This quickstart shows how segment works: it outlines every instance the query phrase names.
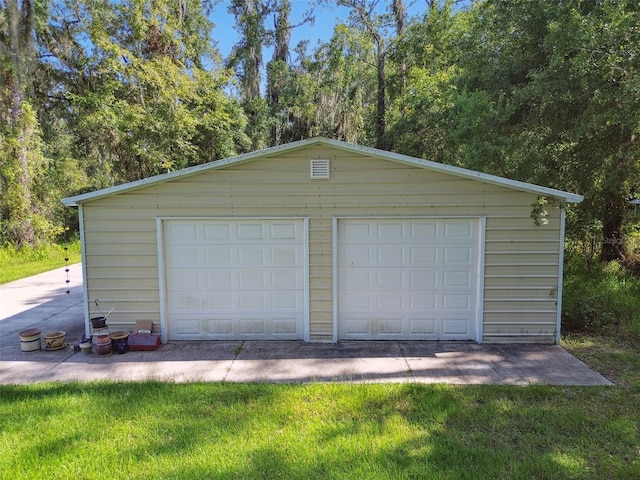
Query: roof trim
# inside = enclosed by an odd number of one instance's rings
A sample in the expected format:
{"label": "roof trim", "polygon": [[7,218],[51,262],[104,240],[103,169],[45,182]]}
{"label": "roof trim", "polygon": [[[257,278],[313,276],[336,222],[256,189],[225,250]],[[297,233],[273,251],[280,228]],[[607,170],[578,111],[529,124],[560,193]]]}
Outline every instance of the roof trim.
{"label": "roof trim", "polygon": [[286,153],[312,145],[324,145],[354,153],[359,153],[395,162],[419,167],[470,179],[545,196],[549,196],[573,203],[580,203],[584,197],[580,195],[488,174],[453,166],[368,147],[322,137],[315,137],[248,153],[151,177],[91,192],[62,199],[62,203],[67,206],[77,206],[82,203],[95,200],[176,179],[195,175],[205,171],[221,169],[229,166],[252,161],[261,157],[267,157],[282,153]]}

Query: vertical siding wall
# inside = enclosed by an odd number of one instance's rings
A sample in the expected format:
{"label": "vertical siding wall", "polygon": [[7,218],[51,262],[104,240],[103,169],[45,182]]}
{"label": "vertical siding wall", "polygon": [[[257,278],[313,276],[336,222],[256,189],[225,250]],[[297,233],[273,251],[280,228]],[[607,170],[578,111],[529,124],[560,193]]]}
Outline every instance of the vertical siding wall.
{"label": "vertical siding wall", "polygon": [[[388,217],[416,216],[421,217],[486,217],[486,248],[484,269],[483,340],[489,342],[512,341],[536,341],[552,343],[556,334],[557,271],[560,213],[557,207],[549,209],[548,225],[536,227],[529,215],[537,195],[322,146],[312,146],[279,157],[263,158],[218,170],[214,170],[84,203],[87,283],[90,310],[93,316],[93,301],[98,298],[104,312],[116,307],[109,319],[111,325],[131,330],[137,319],[152,319],[158,332],[160,318],[156,218],[171,217],[305,217],[309,218],[310,326],[310,341],[331,341],[333,337],[333,246],[332,219],[357,216]],[[309,161],[313,158],[330,158],[331,179],[313,180],[309,179]]]}

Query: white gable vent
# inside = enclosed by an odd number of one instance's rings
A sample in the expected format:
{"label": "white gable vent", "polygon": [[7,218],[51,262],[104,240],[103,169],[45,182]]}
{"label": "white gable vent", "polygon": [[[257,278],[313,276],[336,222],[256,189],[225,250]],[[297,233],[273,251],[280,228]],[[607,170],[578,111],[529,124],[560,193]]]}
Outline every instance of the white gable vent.
{"label": "white gable vent", "polygon": [[310,163],[310,175],[312,179],[326,179],[330,178],[330,159],[312,159]]}

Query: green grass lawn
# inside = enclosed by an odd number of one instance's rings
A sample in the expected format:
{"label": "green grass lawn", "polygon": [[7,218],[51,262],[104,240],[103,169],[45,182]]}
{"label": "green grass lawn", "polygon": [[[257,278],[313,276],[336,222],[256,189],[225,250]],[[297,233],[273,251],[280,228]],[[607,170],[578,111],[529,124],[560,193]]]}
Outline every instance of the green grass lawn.
{"label": "green grass lawn", "polygon": [[201,479],[289,478],[294,479],[493,479],[497,478],[550,479],[640,479],[640,354],[633,344],[618,344],[612,357],[606,339],[574,336],[566,341],[567,348],[593,365],[602,367],[620,385],[612,387],[486,386],[407,385],[395,384],[359,385],[337,384],[285,385],[210,383],[183,384],[133,383],[42,384],[0,387],[0,478],[64,479],[80,478]]}
{"label": "green grass lawn", "polygon": [[[624,282],[612,281],[621,273],[605,271],[594,280],[593,272],[583,273],[583,280],[569,280],[567,297],[573,318],[579,318],[584,305],[602,310],[602,319],[593,315],[582,333],[572,333],[563,339],[563,347],[617,384],[613,387],[491,386],[463,386],[400,384],[351,385],[347,384],[280,385],[212,383],[177,384],[163,383],[45,383],[23,386],[0,386],[0,479],[333,479],[640,479],[640,354],[636,305],[615,299],[632,296],[640,280],[624,277]],[[607,313],[608,304],[617,307],[615,314]]]}
{"label": "green grass lawn", "polygon": [[65,258],[68,258],[68,264],[81,262],[80,244],[79,240],[71,242],[63,245],[56,244],[43,246],[35,248],[24,248],[18,250],[9,246],[0,248],[0,284],[6,283],[40,273],[55,269],[65,265]]}

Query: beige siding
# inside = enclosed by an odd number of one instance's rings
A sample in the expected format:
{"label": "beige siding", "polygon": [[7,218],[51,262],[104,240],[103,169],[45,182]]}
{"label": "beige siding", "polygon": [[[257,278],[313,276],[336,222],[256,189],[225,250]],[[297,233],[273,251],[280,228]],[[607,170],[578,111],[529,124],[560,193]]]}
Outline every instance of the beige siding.
{"label": "beige siding", "polygon": [[[529,215],[537,195],[516,190],[322,146],[310,146],[282,157],[263,158],[217,170],[212,170],[85,203],[84,208],[88,297],[91,305],[98,298],[104,310],[116,307],[109,320],[131,330],[136,319],[151,319],[158,324],[160,318],[156,218],[175,217],[309,217],[310,326],[309,331],[311,341],[330,341],[333,335],[333,246],[332,219],[351,216],[486,217],[483,322],[484,341],[554,341],[556,330],[556,290],[560,213],[557,207],[549,208],[548,225],[536,227]],[[309,158],[331,158],[331,179],[309,179]]]}
{"label": "beige siding", "polygon": [[315,218],[310,221],[309,228],[309,275],[310,279],[309,308],[310,327],[309,336],[310,341],[321,341],[330,342],[333,338],[333,268],[332,259],[333,241],[332,218]]}
{"label": "beige siding", "polygon": [[483,326],[484,341],[493,342],[514,341],[551,343],[555,339],[557,315],[557,301],[560,212],[557,208],[549,209],[548,224],[537,227],[529,217],[531,205],[523,205],[529,212],[523,212],[520,218],[509,219],[492,216],[487,219],[485,265],[484,313]]}

